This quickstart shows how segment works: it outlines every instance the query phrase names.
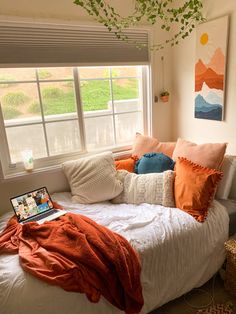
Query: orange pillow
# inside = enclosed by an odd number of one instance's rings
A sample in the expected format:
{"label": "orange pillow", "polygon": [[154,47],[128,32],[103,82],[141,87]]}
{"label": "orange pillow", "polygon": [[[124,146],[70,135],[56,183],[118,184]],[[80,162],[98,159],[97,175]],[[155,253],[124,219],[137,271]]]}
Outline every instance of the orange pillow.
{"label": "orange pillow", "polygon": [[175,148],[176,143],[174,142],[160,142],[155,138],[147,136],[141,135],[140,133],[136,133],[136,138],[134,142],[133,147],[132,154],[138,156],[138,158],[142,157],[144,154],[153,152],[157,152],[162,153],[172,158],[172,155]]}
{"label": "orange pillow", "polygon": [[217,170],[201,166],[190,161],[183,157],[179,157],[176,163],[176,167],[175,169],[176,173],[174,189],[175,191],[175,197],[176,207],[181,209],[193,216],[198,222],[203,222],[207,216],[208,208],[214,196],[217,184],[223,176],[223,173]]}
{"label": "orange pillow", "polygon": [[215,169],[220,169],[223,161],[227,145],[226,143],[209,143],[197,145],[197,144],[184,140],[179,138],[176,144],[173,154],[172,159],[176,161],[178,157],[184,157],[204,167]]}
{"label": "orange pillow", "polygon": [[138,157],[137,156],[133,156],[127,159],[116,160],[115,163],[116,170],[126,170],[130,172],[134,172],[135,165],[138,159]]}

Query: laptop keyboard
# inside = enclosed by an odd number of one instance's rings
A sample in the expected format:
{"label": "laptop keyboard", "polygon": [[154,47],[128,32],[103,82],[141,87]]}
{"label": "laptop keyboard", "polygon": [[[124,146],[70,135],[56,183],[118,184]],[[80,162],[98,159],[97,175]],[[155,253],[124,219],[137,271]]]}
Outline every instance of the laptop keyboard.
{"label": "laptop keyboard", "polygon": [[58,212],[58,210],[54,209],[51,210],[45,213],[41,214],[40,215],[33,218],[27,220],[26,222],[41,220],[42,219],[52,215],[53,214]]}

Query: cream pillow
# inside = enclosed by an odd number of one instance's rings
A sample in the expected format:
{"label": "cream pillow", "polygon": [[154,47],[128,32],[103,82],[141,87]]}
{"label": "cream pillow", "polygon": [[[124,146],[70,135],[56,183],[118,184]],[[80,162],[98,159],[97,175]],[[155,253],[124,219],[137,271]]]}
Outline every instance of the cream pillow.
{"label": "cream pillow", "polygon": [[66,162],[62,166],[64,172],[69,182],[71,188],[71,192],[73,196],[73,201],[86,204],[109,200],[115,197],[121,193],[123,189],[123,185],[121,181],[117,178],[117,173],[114,164],[114,160],[111,152],[110,152],[97,155]]}
{"label": "cream pillow", "polygon": [[174,171],[169,170],[161,173],[156,173],[140,174],[130,173],[125,170],[118,171],[119,177],[122,181],[124,185],[124,188],[120,195],[111,200],[114,203],[122,203],[139,204],[143,203],[156,204],[162,205],[168,207],[175,207],[174,194],[173,190],[174,186]]}

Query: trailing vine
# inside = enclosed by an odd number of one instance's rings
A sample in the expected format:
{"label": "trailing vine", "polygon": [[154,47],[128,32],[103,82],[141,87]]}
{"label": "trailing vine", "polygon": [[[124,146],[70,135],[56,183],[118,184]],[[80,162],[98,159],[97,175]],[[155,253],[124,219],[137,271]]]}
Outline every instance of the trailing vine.
{"label": "trailing vine", "polygon": [[[203,3],[202,5],[202,0],[184,0],[182,5],[176,7],[173,0],[134,0],[134,9],[131,15],[123,17],[116,11],[114,7],[109,4],[109,0],[74,0],[74,3],[86,10],[88,14],[101,24],[105,26],[109,31],[114,33],[117,38],[123,41],[127,42],[131,41],[125,33],[126,29],[133,27],[144,21],[152,25],[159,23],[161,29],[170,32],[174,24],[177,25],[177,30],[170,38],[165,40],[164,42],[155,44],[151,49],[156,50],[163,49],[165,45],[169,45],[173,46],[178,44],[180,40],[184,39],[189,36],[198,23],[204,20],[202,13]],[[137,43],[137,47],[140,48],[143,46]]]}

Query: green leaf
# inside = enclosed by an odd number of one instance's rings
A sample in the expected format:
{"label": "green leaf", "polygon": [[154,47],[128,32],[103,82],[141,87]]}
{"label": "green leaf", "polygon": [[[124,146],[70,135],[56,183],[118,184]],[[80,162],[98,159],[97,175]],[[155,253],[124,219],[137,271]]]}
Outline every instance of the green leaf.
{"label": "green leaf", "polygon": [[148,18],[151,19],[155,19],[156,17],[156,15],[152,15]]}
{"label": "green leaf", "polygon": [[[164,43],[159,43],[154,45],[154,50],[163,49],[165,44],[171,46],[179,44],[179,38],[183,39],[190,35],[196,24],[205,20],[202,13],[203,4],[203,0],[184,0],[178,3],[179,2],[172,0],[133,0],[134,4],[134,10],[129,16],[122,16],[116,11],[116,7],[111,4],[113,2],[106,0],[72,0],[74,4],[81,7],[98,22],[107,28],[108,31],[113,32],[116,37],[120,40],[134,43],[137,47],[137,49],[141,49],[143,45],[129,38],[124,32],[128,28],[139,24],[142,20],[146,20],[150,24],[155,25],[160,19],[161,21],[159,27],[163,30],[170,31],[172,24],[181,23],[177,32],[173,36],[171,40],[165,40]],[[175,6],[172,5],[177,2]]]}

